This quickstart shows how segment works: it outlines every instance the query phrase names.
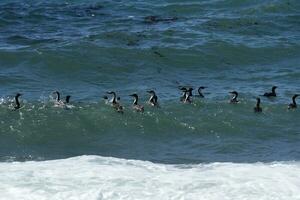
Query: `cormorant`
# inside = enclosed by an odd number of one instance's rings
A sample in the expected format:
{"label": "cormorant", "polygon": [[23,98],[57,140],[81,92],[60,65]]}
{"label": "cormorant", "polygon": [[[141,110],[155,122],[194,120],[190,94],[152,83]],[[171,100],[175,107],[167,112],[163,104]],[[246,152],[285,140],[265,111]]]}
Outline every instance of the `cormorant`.
{"label": "cormorant", "polygon": [[190,98],[194,95],[192,94],[193,88],[188,88],[186,92],[184,101],[182,102],[187,103],[192,103],[192,99]]}
{"label": "cormorant", "polygon": [[234,91],[228,93],[235,95],[230,99],[230,103],[231,103],[235,104],[239,102],[237,99],[238,95],[238,92]]}
{"label": "cormorant", "polygon": [[182,88],[178,88],[183,92],[181,98],[180,96],[180,101],[183,102],[185,100],[187,92],[187,89],[184,87],[180,87]]}
{"label": "cormorant", "polygon": [[60,102],[61,101],[60,98],[60,93],[58,91],[54,91],[56,92],[52,92],[57,95],[56,98],[56,102]]}
{"label": "cormorant", "polygon": [[262,108],[260,106],[260,102],[261,102],[260,98],[256,98],[257,100],[256,106],[254,108],[254,112],[262,112]]}
{"label": "cormorant", "polygon": [[56,94],[56,98],[54,103],[54,107],[66,108],[70,108],[74,106],[68,105],[67,107],[67,104],[69,104],[71,96],[69,95],[67,95],[65,101],[62,101],[60,98],[60,93],[57,91],[56,91],[52,93]]}
{"label": "cormorant", "polygon": [[208,87],[204,87],[202,86],[198,88],[198,94],[200,94],[196,96],[203,98],[204,98],[204,96],[202,92],[203,88],[204,89]]}
{"label": "cormorant", "polygon": [[[110,92],[107,92],[107,94],[112,94],[113,96],[110,102],[112,106],[118,113],[122,113],[122,115],[124,111],[123,110],[123,106],[121,106],[117,100],[121,99],[119,98],[117,98],[116,93],[112,91],[108,91]],[[106,97],[105,95],[104,99]]]}
{"label": "cormorant", "polygon": [[56,94],[56,98],[54,104],[55,107],[60,107],[64,106],[64,102],[60,99],[60,93],[58,91],[54,91],[56,92],[53,92],[53,94]]}
{"label": "cormorant", "polygon": [[133,109],[137,111],[138,112],[144,112],[144,107],[143,106],[138,104],[138,95],[134,93],[135,94],[128,95],[131,96],[134,98],[133,105]]}
{"label": "cormorant", "polygon": [[293,109],[297,108],[296,99],[296,98],[300,95],[296,94],[292,97],[292,102],[293,103],[289,104],[288,109]]}
{"label": "cormorant", "polygon": [[23,94],[17,93],[15,97],[15,103],[14,110],[17,110],[21,108],[20,102],[19,101],[19,97]]}
{"label": "cormorant", "polygon": [[272,92],[268,92],[264,93],[264,95],[262,96],[269,97],[276,97],[276,92],[275,91],[277,87],[278,86],[273,86],[272,88]]}
{"label": "cormorant", "polygon": [[151,95],[148,101],[148,103],[152,106],[154,106],[159,107],[158,100],[158,98],[154,90],[149,90],[151,91],[146,91]]}

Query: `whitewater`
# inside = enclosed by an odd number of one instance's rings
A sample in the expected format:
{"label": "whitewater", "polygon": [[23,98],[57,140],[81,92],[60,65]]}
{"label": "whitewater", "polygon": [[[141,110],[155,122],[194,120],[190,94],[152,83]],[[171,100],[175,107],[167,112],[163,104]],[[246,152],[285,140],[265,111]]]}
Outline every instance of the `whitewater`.
{"label": "whitewater", "polygon": [[35,161],[4,163],[0,163],[0,184],[1,200],[25,200],[64,199],[75,200],[128,199],[166,199],[225,200],[230,199],[259,200],[295,200],[300,199],[300,162],[246,163],[215,163],[191,165],[185,164],[179,165],[157,164],[147,161],[129,160],[110,157],[92,156],[80,156],[66,159],[46,161]]}

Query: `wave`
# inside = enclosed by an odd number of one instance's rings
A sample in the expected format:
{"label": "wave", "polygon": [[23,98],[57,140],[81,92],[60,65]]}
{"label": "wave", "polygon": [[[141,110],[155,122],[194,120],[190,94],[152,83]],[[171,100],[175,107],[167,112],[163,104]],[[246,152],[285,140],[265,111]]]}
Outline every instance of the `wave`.
{"label": "wave", "polygon": [[13,200],[22,199],[26,200],[39,199],[88,199],[92,200],[107,199],[169,199],[242,199],[251,200],[262,199],[266,200],[281,199],[287,199],[294,200],[299,199],[300,162],[283,162],[244,164],[222,163],[215,163],[195,165],[170,165],[156,164],[149,162],[135,160],[115,159],[117,158],[94,156],[82,156],[67,159],[38,162],[26,162],[0,163],[0,182],[1,198]]}
{"label": "wave", "polygon": [[[230,105],[226,103],[221,103],[197,101],[191,105],[186,105],[168,101],[168,105],[164,100],[161,110],[146,106],[144,114],[132,112],[130,104],[124,104],[125,111],[124,115],[115,112],[111,107],[102,103],[75,103],[75,108],[67,110],[53,107],[51,103],[35,103],[27,102],[25,106],[18,111],[13,111],[4,105],[0,105],[0,121],[1,127],[0,134],[1,138],[0,144],[3,148],[0,157],[1,161],[10,160],[33,160],[63,158],[86,154],[94,154],[126,158],[143,159],[160,162],[173,163],[185,163],[225,161],[236,162],[247,162],[284,160],[299,160],[298,146],[300,141],[298,127],[294,122],[299,116],[299,112],[287,110],[285,105],[269,104],[264,106],[263,114],[255,114],[252,107],[255,102],[246,102],[239,105]],[[277,148],[284,145],[284,148]]]}

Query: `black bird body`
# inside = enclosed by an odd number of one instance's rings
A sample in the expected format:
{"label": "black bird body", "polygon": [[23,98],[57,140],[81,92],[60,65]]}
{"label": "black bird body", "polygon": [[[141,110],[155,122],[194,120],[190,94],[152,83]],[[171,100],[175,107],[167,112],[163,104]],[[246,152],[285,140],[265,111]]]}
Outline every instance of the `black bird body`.
{"label": "black bird body", "polygon": [[262,96],[269,97],[276,97],[277,95],[276,96],[276,91],[275,91],[277,87],[278,86],[273,86],[272,88],[272,92],[263,93],[265,94]]}
{"label": "black bird body", "polygon": [[289,104],[288,109],[296,109],[297,107],[296,98],[300,95],[297,94],[292,97],[292,102],[293,103]]}
{"label": "black bird body", "polygon": [[262,108],[260,106],[260,102],[261,102],[260,98],[256,98],[257,100],[256,106],[254,108],[254,112],[258,112],[256,113],[262,112]]}

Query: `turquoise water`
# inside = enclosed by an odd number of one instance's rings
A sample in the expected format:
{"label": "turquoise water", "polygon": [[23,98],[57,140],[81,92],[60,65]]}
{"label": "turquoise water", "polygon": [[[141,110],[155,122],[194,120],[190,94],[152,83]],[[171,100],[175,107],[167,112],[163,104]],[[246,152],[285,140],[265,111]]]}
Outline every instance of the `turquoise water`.
{"label": "turquoise water", "polygon": [[[49,1],[34,0],[24,2],[19,0],[11,1],[0,1],[0,98],[0,161],[46,160],[86,155],[110,156],[120,158],[151,161],[157,163],[180,164],[224,162],[240,162],[245,163],[283,161],[300,161],[300,148],[299,110],[288,111],[287,107],[293,94],[300,93],[300,2],[296,0],[283,0],[239,1],[235,0],[189,1]],[[137,92],[143,105],[149,97],[146,91],[155,88],[162,108],[156,109],[145,105],[145,113],[134,113],[131,108],[132,99],[127,95]],[[194,103],[188,106],[179,102],[180,91],[178,87],[183,85],[196,87],[207,86],[204,99],[194,99]],[[109,90],[117,91],[125,108],[125,115],[118,114],[100,98]],[[60,91],[62,96],[71,95],[74,108],[69,110],[54,108],[50,96],[54,90]],[[278,97],[271,100],[262,97],[263,114],[254,114],[255,97],[269,91],[273,84],[277,86]],[[12,112],[10,106],[17,91],[22,93],[22,110]],[[241,103],[237,105],[227,104],[230,98],[228,91],[239,90]],[[149,16],[156,16],[154,21],[150,20]]]}

